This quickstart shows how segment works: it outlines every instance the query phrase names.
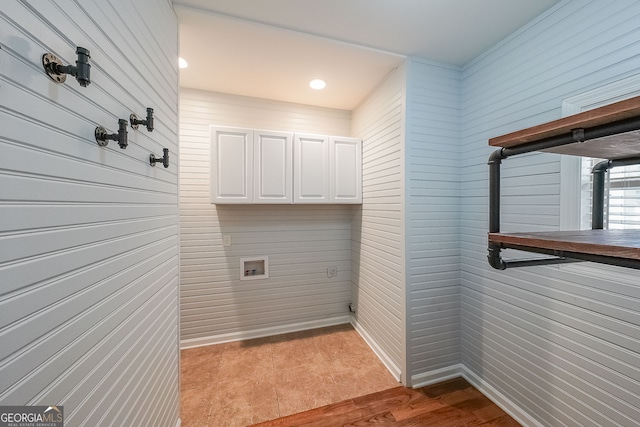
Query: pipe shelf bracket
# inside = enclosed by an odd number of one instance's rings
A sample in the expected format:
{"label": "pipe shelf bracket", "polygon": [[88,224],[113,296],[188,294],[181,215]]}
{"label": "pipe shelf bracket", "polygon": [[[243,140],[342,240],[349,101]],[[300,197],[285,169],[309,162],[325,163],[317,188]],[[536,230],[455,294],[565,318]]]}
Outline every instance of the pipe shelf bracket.
{"label": "pipe shelf bracket", "polygon": [[163,157],[157,157],[153,154],[150,154],[149,159],[150,165],[154,167],[156,163],[160,163],[166,168],[168,168],[169,164],[169,149],[167,148],[163,148]]}
{"label": "pipe shelf bracket", "polygon": [[90,76],[90,70],[91,66],[89,62],[90,57],[90,53],[88,49],[80,47],[77,47],[76,52],[77,56],[76,65],[63,65],[62,61],[56,56],[51,53],[45,53],[42,57],[42,62],[45,73],[49,76],[51,80],[57,83],[65,83],[67,74],[75,77],[78,82],[82,87],[86,87],[91,83]]}

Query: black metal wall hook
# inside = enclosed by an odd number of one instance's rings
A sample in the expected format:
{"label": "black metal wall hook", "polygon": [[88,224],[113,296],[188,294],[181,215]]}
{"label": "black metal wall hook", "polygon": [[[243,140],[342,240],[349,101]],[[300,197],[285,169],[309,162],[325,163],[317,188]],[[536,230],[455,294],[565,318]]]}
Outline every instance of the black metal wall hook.
{"label": "black metal wall hook", "polygon": [[117,141],[121,149],[125,149],[128,144],[127,120],[123,119],[119,119],[118,122],[119,128],[117,133],[112,134],[108,134],[106,129],[102,126],[96,127],[94,132],[96,141],[99,145],[103,147],[107,145],[109,140]]}
{"label": "black metal wall hook", "polygon": [[142,125],[146,127],[148,132],[152,132],[154,129],[154,119],[153,115],[154,111],[153,108],[147,108],[147,113],[146,120],[142,120],[138,119],[137,115],[131,112],[130,118],[130,122],[132,129],[138,130],[138,125]]}
{"label": "black metal wall hook", "polygon": [[151,166],[155,166],[156,162],[161,162],[165,168],[168,168],[169,164],[169,149],[167,148],[163,148],[163,157],[157,158],[154,154],[150,154],[149,158],[150,164]]}
{"label": "black metal wall hook", "polygon": [[76,66],[70,65],[63,66],[61,60],[51,53],[45,53],[42,57],[42,64],[47,75],[56,83],[62,83],[66,81],[66,74],[71,75],[75,77],[78,82],[82,87],[86,87],[91,83],[90,78],[90,70],[91,66],[89,62],[90,57],[90,53],[88,49],[81,47],[77,47],[76,52],[77,55]]}

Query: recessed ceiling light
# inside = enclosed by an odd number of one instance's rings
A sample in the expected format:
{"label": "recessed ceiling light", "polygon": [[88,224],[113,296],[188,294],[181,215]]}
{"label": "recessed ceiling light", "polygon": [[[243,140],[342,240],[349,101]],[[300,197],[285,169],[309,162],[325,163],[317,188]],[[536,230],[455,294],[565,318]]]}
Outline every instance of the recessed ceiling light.
{"label": "recessed ceiling light", "polygon": [[188,67],[188,63],[187,62],[184,58],[180,57],[179,58],[179,68],[186,68]]}
{"label": "recessed ceiling light", "polygon": [[323,89],[326,87],[326,83],[324,80],[320,79],[315,79],[310,81],[309,85],[312,89],[319,90]]}

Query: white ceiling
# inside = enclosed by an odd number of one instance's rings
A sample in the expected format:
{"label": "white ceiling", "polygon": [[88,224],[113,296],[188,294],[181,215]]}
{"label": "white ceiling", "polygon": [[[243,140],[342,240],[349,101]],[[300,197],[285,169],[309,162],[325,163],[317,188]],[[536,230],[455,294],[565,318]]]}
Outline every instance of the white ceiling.
{"label": "white ceiling", "polygon": [[[231,0],[174,0],[180,24],[180,55],[188,61],[189,67],[180,71],[181,86],[219,92],[351,110],[361,101],[407,56],[415,56],[447,64],[462,66],[560,0]],[[327,80],[327,88],[322,91],[314,91],[307,86],[313,77]]]}

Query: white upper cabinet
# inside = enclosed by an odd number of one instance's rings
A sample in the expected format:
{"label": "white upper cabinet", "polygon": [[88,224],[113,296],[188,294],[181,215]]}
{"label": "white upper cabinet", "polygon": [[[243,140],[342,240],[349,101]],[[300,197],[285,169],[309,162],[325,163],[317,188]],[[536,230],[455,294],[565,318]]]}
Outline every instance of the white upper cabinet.
{"label": "white upper cabinet", "polygon": [[211,131],[212,141],[211,154],[211,203],[226,203],[230,204],[245,203],[292,203],[292,133],[212,126]]}
{"label": "white upper cabinet", "polygon": [[328,203],[330,199],[329,166],[329,139],[327,136],[306,134],[295,134],[294,153],[295,158],[294,165],[294,203]]}
{"label": "white upper cabinet", "polygon": [[305,134],[295,134],[294,139],[294,203],[350,203],[357,204],[362,203],[362,144],[360,139],[355,138]]}
{"label": "white upper cabinet", "polygon": [[329,137],[330,155],[330,197],[331,203],[362,203],[362,144],[361,140],[356,138],[336,137]]}
{"label": "white upper cabinet", "polygon": [[212,126],[211,171],[211,202],[221,204],[253,203],[260,204],[301,203],[362,203],[362,146],[361,139],[310,134],[294,134],[287,132],[268,131]]}
{"label": "white upper cabinet", "polygon": [[279,132],[254,130],[253,134],[254,150],[254,203],[291,203],[293,189],[292,172],[292,134],[287,132]]}
{"label": "white upper cabinet", "polygon": [[218,127],[211,126],[211,133],[211,199],[212,203],[253,203],[253,131],[249,129]]}

